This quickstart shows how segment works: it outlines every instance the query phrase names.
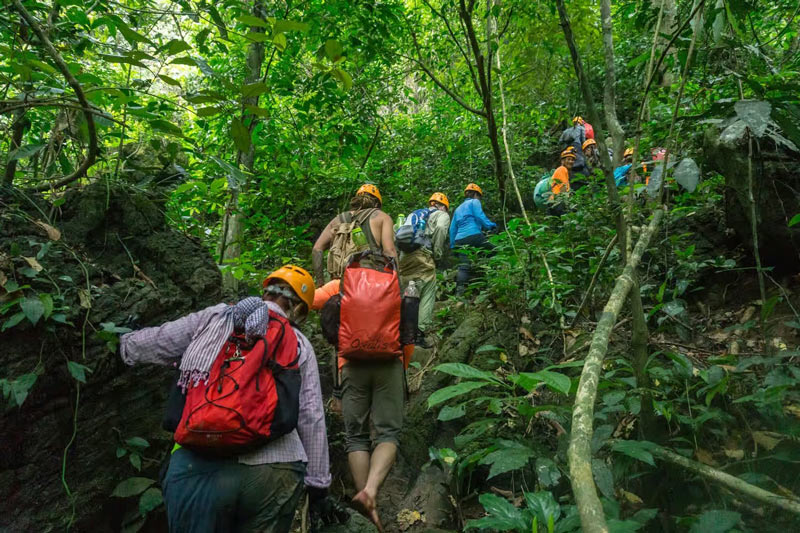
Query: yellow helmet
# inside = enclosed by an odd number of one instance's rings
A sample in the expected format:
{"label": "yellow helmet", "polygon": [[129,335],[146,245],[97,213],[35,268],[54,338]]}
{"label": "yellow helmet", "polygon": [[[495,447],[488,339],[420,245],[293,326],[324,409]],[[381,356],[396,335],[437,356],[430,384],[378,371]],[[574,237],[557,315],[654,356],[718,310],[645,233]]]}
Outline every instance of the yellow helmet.
{"label": "yellow helmet", "polygon": [[371,184],[363,184],[358,190],[356,194],[358,195],[363,194],[368,194],[378,199],[382,205],[382,198],[380,193],[378,189],[375,185]]}
{"label": "yellow helmet", "polygon": [[623,157],[633,156],[634,151],[633,150],[632,148],[627,148],[624,152]]}
{"label": "yellow helmet", "polygon": [[573,124],[583,124],[585,123],[584,119],[580,116],[577,116],[573,118]]}
{"label": "yellow helmet", "polygon": [[263,282],[263,287],[266,288],[273,280],[281,280],[287,283],[294,291],[298,298],[307,304],[309,311],[312,307],[315,293],[315,285],[312,277],[309,272],[302,268],[295,265],[288,264],[283,266],[269,275]]}
{"label": "yellow helmet", "polygon": [[571,158],[576,159],[577,157],[575,148],[572,146],[570,146],[561,152],[560,158],[562,159],[567,158]]}
{"label": "yellow helmet", "polygon": [[477,192],[478,193],[482,196],[483,194],[482,190],[478,185],[474,183],[469,183],[466,187],[464,192],[473,191]]}
{"label": "yellow helmet", "polygon": [[429,198],[429,203],[434,201],[443,204],[449,210],[449,203],[448,199],[446,195],[440,192],[436,192]]}
{"label": "yellow helmet", "polygon": [[595,145],[597,144],[595,140],[593,139],[588,139],[583,143],[582,148],[582,150],[586,150],[589,146]]}

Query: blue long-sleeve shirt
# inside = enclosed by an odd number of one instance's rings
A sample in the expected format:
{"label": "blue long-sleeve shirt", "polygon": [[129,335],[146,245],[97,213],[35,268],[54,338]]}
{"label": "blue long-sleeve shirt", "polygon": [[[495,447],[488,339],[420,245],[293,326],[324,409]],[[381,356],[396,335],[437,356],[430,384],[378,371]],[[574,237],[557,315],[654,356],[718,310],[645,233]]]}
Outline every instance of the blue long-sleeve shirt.
{"label": "blue long-sleeve shirt", "polygon": [[488,219],[483,211],[480,200],[472,198],[464,201],[454,212],[450,226],[450,247],[454,249],[456,241],[479,233],[484,229],[494,229],[497,225]]}

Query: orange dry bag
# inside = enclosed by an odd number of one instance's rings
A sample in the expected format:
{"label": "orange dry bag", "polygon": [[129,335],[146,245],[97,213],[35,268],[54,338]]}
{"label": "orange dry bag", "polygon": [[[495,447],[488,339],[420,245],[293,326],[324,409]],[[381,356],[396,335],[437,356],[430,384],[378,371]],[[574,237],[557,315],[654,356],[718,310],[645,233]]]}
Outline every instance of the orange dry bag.
{"label": "orange dry bag", "polygon": [[[338,340],[339,356],[345,359],[387,359],[400,357],[402,353],[400,340],[401,300],[400,284],[395,260],[374,252],[366,251],[352,257],[343,274],[340,291],[341,297],[340,323]],[[361,264],[367,258],[386,265],[381,271]]]}

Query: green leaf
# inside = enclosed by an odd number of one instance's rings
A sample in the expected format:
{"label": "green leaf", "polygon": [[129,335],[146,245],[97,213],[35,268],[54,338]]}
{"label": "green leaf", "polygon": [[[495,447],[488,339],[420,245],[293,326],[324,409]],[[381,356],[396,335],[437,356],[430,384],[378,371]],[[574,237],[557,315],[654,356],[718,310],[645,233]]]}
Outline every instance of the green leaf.
{"label": "green leaf", "polygon": [[245,106],[246,111],[256,116],[264,118],[269,118],[270,114],[268,110],[260,107],[249,104]]}
{"label": "green leaf", "polygon": [[269,24],[264,20],[258,17],[252,15],[244,14],[236,17],[235,16],[236,20],[248,26],[254,27],[267,28],[269,27]]}
{"label": "green leaf", "polygon": [[133,437],[126,439],[125,443],[134,448],[138,448],[143,449],[148,448],[150,445],[148,441],[143,438],[139,437]]}
{"label": "green leaf", "polygon": [[268,91],[268,86],[263,82],[257,82],[242,86],[242,96],[245,98],[250,98],[258,96]]}
{"label": "green leaf", "polygon": [[189,44],[182,40],[178,39],[173,39],[162,48],[169,56],[176,55],[180,53],[192,50],[192,48]]}
{"label": "green leaf", "polygon": [[440,389],[431,394],[428,400],[428,408],[432,407],[450,399],[460,396],[472,391],[483,387],[489,384],[489,382],[479,382],[467,381]]}
{"label": "green leaf", "polygon": [[13,315],[7,320],[3,324],[1,329],[0,327],[0,332],[4,331],[17,325],[25,318],[25,315],[22,311]]}
{"label": "green leaf", "polygon": [[628,62],[627,66],[632,67],[644,62],[648,60],[650,56],[650,52],[648,51],[641,54],[635,58]]}
{"label": "green leaf", "polygon": [[131,453],[129,456],[129,461],[134,468],[138,471],[141,471],[141,456],[137,453]]}
{"label": "green leaf", "polygon": [[204,118],[216,115],[223,111],[223,109],[219,107],[211,106],[207,106],[209,107],[204,107],[197,110],[196,113],[198,117],[202,117]]}
{"label": "green leaf", "polygon": [[178,64],[199,67],[198,63],[192,57],[188,56],[181,56],[170,61],[170,64]]}
{"label": "green leaf", "polygon": [[115,20],[115,25],[120,32],[122,33],[124,38],[128,41],[131,46],[135,46],[137,42],[138,43],[149,44],[153,43],[143,35],[129,27],[128,25],[118,19],[116,22]]}
{"label": "green leaf", "polygon": [[489,352],[493,352],[502,351],[502,350],[503,349],[493,345],[483,345],[478,348],[475,351],[476,355],[477,354]]}
{"label": "green leaf", "polygon": [[270,36],[264,33],[256,32],[249,32],[245,37],[252,42],[261,43],[268,42],[266,41],[270,40]]}
{"label": "green leaf", "polygon": [[510,441],[504,441],[503,447],[490,453],[481,460],[480,464],[487,465],[491,465],[489,479],[496,476],[510,471],[519,469],[524,467],[535,454],[533,450],[521,444]]}
{"label": "green leaf", "polygon": [[30,296],[20,301],[20,306],[25,316],[31,323],[35,325],[43,315],[45,310],[44,305],[39,297],[30,297]]}
{"label": "green leaf", "polygon": [[557,485],[561,478],[561,472],[553,460],[545,457],[538,457],[535,464],[537,477],[539,482],[542,487],[547,488],[553,487]]}
{"label": "green leaf", "polygon": [[77,363],[73,361],[68,361],[67,365],[69,371],[73,378],[81,383],[86,383],[86,372],[91,373],[92,369],[84,365]]}
{"label": "green leaf", "polygon": [[609,467],[602,459],[594,458],[592,461],[592,470],[594,479],[597,486],[605,497],[609,499],[614,499],[614,484],[613,475]]}
{"label": "green leaf", "polygon": [[145,515],[159,506],[163,503],[163,498],[161,490],[157,488],[148,488],[141,496],[139,500],[139,511],[142,516],[146,516]]}
{"label": "green leaf", "polygon": [[331,61],[335,62],[339,61],[342,57],[343,51],[341,44],[337,41],[333,39],[330,39],[325,42],[324,46],[324,50],[325,54]]}
{"label": "green leaf", "polygon": [[273,25],[273,33],[282,33],[288,31],[296,31],[307,32],[310,28],[309,24],[302,22],[277,19]]}
{"label": "green leaf", "polygon": [[331,75],[335,78],[340,82],[341,82],[345,90],[348,90],[352,87],[353,83],[352,79],[349,74],[345,71],[339,68],[331,69]]}
{"label": "green leaf", "polygon": [[141,477],[132,477],[123,481],[116,486],[112,493],[112,496],[117,497],[124,498],[139,495],[155,483],[155,480]]}
{"label": "green leaf", "polygon": [[22,159],[26,159],[34,155],[43,149],[47,144],[29,144],[20,147],[10,152],[8,157],[9,161],[16,161]]}
{"label": "green leaf", "polygon": [[284,33],[278,33],[273,35],[273,43],[278,50],[282,52],[286,49],[287,43],[287,39]]}
{"label": "green leaf", "polygon": [[623,440],[613,443],[612,450],[644,462],[652,466],[655,466],[653,455],[648,451],[653,448],[654,444],[648,441],[628,440]]}
{"label": "green leaf", "polygon": [[703,513],[691,527],[688,533],[724,533],[729,531],[741,523],[741,516],[738,512],[723,510],[711,510]]}
{"label": "green leaf", "polygon": [[472,379],[476,379],[498,383],[501,381],[492,374],[493,373],[477,369],[469,365],[461,363],[445,363],[437,366],[433,370],[458,377]]}
{"label": "green leaf", "polygon": [[529,392],[534,389],[537,384],[541,382],[545,383],[548,387],[557,392],[568,394],[571,387],[571,379],[567,376],[556,372],[545,370],[532,373],[522,373],[517,377],[511,378],[515,383],[525,389]]}
{"label": "green leaf", "polygon": [[465,408],[466,404],[462,403],[455,406],[444,406],[441,410],[437,418],[438,420],[443,421],[448,421],[456,419],[463,417],[466,413]]}
{"label": "green leaf", "polygon": [[609,533],[633,533],[639,530],[644,525],[639,522],[634,520],[629,520],[609,519],[608,522]]}
{"label": "green leaf", "polygon": [[799,213],[795,215],[794,215],[788,224],[788,227],[792,227],[800,223],[800,213]]}
{"label": "green leaf", "polygon": [[38,295],[42,303],[44,311],[43,315],[46,320],[51,316],[54,306],[53,300],[51,295],[47,293],[43,293]]}
{"label": "green leaf", "polygon": [[161,119],[149,120],[150,126],[154,129],[162,132],[180,137],[182,137],[183,133],[181,129],[176,125],[168,121]]}
{"label": "green leaf", "polygon": [[518,530],[523,531],[529,531],[529,526],[528,521],[523,517],[522,512],[504,498],[494,494],[488,493],[484,493],[478,498],[489,516],[476,520],[470,520],[466,525],[466,529],[479,528],[500,531]]}
{"label": "green leaf", "polygon": [[181,87],[181,83],[177,80],[169,76],[163,74],[159,74],[159,78],[166,83],[170,85],[175,86],[180,88]]}
{"label": "green leaf", "polygon": [[221,37],[226,40],[229,39],[227,30],[224,22],[220,14],[214,5],[208,5],[209,13],[214,23],[217,27]]}
{"label": "green leaf", "polygon": [[35,383],[38,377],[37,373],[30,373],[19,376],[11,382],[11,389],[16,405],[21,406],[24,402],[30,390]]}
{"label": "green leaf", "polygon": [[251,139],[250,132],[240,119],[234,119],[231,124],[231,135],[235,145],[240,152],[247,152],[251,146]]}
{"label": "green leaf", "polygon": [[551,493],[547,491],[542,491],[534,493],[524,493],[527,506],[536,517],[538,517],[540,523],[545,524],[557,521],[561,515],[561,509]]}

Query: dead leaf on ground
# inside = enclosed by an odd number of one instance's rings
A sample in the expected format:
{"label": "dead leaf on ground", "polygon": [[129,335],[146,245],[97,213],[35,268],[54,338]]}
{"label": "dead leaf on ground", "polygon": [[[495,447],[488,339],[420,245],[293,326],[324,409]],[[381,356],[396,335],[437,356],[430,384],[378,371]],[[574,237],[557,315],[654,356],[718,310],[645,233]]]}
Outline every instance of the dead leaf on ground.
{"label": "dead leaf on ground", "polygon": [[43,268],[36,258],[32,257],[27,257],[23,256],[23,259],[28,263],[31,268],[37,272],[42,272]]}
{"label": "dead leaf on ground", "polygon": [[800,406],[794,405],[790,405],[784,406],[784,410],[788,413],[792,415],[797,418],[800,418]]}
{"label": "dead leaf on ground", "polygon": [[425,515],[416,510],[404,509],[397,513],[397,522],[398,526],[401,531],[406,531],[414,525],[418,523],[426,523]]}
{"label": "dead leaf on ground", "polygon": [[522,324],[530,324],[531,322],[530,318],[526,315],[523,315],[521,319]]}
{"label": "dead leaf on ground", "polygon": [[520,326],[519,331],[522,334],[528,339],[532,342],[536,344],[540,344],[537,338],[533,335],[529,329],[523,326]]}
{"label": "dead leaf on ground", "polygon": [[61,239],[61,231],[54,227],[40,220],[36,220],[35,223],[37,226],[44,230],[49,238],[54,241],[57,241]]}
{"label": "dead leaf on ground", "polygon": [[730,336],[732,332],[718,331],[707,336],[719,343],[724,343]]}
{"label": "dead leaf on ground", "polygon": [[78,292],[80,302],[80,306],[85,309],[91,309],[91,295],[88,290],[84,289],[79,289]]}
{"label": "dead leaf on ground", "polygon": [[530,352],[529,348],[524,344],[520,343],[518,347],[519,354],[522,358],[523,357],[529,354]]}
{"label": "dead leaf on ground", "polygon": [[748,321],[752,318],[755,313],[756,309],[754,306],[748,306],[744,311],[740,317],[739,319],[739,323],[742,324],[746,323]]}
{"label": "dead leaf on ground", "polygon": [[8,280],[7,276],[1,271],[0,272],[0,286],[4,286]]}
{"label": "dead leaf on ground", "polygon": [[723,451],[726,456],[731,459],[737,460],[742,460],[744,457],[744,449],[734,449],[724,448]]}
{"label": "dead leaf on ground", "polygon": [[699,448],[695,451],[695,455],[698,461],[704,464],[711,466],[717,466],[717,462],[715,461],[711,452],[701,448]]}
{"label": "dead leaf on ground", "polygon": [[752,433],[754,441],[760,446],[769,451],[773,450],[780,442],[783,438],[783,436],[777,433],[762,431],[756,431]]}

